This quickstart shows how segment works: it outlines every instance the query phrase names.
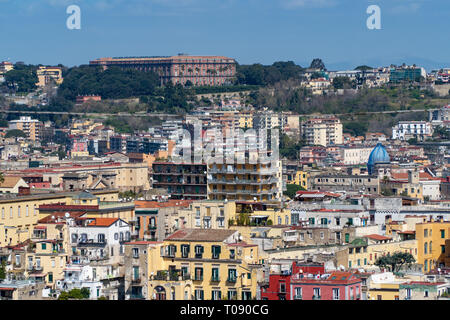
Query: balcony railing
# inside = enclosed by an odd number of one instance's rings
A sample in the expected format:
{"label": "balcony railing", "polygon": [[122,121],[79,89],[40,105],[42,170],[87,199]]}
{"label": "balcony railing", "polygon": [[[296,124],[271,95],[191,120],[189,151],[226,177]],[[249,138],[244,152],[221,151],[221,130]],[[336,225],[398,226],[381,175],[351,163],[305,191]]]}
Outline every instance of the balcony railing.
{"label": "balcony railing", "polygon": [[193,280],[196,281],[203,281],[203,276],[195,275]]}
{"label": "balcony railing", "polygon": [[185,274],[183,275],[182,276],[182,280],[190,280],[191,279],[191,275],[189,274]]}
{"label": "balcony railing", "polygon": [[212,276],[211,278],[211,282],[220,282],[220,280],[219,276]]}
{"label": "balcony railing", "polygon": [[295,295],[294,298],[294,300],[302,300],[302,295]]}
{"label": "balcony railing", "polygon": [[237,282],[237,278],[235,277],[228,277],[227,280],[227,282],[232,283],[236,283]]}
{"label": "balcony railing", "polygon": [[321,300],[321,296],[313,296],[313,300]]}
{"label": "balcony railing", "polygon": [[132,281],[132,283],[140,283],[141,282],[141,278],[133,278]]}

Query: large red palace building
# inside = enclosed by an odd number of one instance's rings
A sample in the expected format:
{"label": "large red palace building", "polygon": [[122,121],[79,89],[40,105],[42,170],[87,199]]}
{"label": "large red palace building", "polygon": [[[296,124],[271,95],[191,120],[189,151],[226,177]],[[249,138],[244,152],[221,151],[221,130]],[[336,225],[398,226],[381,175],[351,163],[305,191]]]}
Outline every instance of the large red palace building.
{"label": "large red palace building", "polygon": [[111,66],[118,66],[122,68],[131,68],[146,71],[154,71],[159,75],[161,84],[165,84],[171,81],[175,84],[179,83],[184,85],[189,80],[194,86],[217,86],[231,83],[236,73],[236,60],[222,56],[190,56],[181,54],[177,56],[165,57],[132,57],[110,58],[101,58],[90,62],[90,66],[101,66],[105,69]]}

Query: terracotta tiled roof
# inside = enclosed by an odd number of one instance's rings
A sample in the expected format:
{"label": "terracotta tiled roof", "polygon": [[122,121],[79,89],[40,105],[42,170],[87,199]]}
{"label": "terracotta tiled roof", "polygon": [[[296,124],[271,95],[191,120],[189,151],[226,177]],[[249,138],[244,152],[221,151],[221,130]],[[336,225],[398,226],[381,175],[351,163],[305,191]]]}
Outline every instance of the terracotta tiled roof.
{"label": "terracotta tiled roof", "polygon": [[137,209],[142,208],[153,208],[157,209],[157,208],[178,207],[186,207],[190,205],[193,201],[191,200],[168,200],[167,202],[147,201],[135,201],[135,206]]}
{"label": "terracotta tiled roof", "polygon": [[110,226],[119,220],[119,218],[94,218],[94,220],[87,225],[90,227],[108,227]]}
{"label": "terracotta tiled roof", "polygon": [[371,235],[366,235],[362,237],[368,238],[374,240],[380,241],[381,240],[391,240],[392,238],[376,234],[369,234]]}
{"label": "terracotta tiled roof", "polygon": [[4,181],[0,183],[0,188],[12,188],[16,186],[17,184],[21,179],[21,177],[13,176],[4,176]]}
{"label": "terracotta tiled roof", "polygon": [[234,230],[210,229],[181,229],[172,234],[164,240],[181,241],[196,241],[215,242],[219,242],[223,241],[238,231]]}

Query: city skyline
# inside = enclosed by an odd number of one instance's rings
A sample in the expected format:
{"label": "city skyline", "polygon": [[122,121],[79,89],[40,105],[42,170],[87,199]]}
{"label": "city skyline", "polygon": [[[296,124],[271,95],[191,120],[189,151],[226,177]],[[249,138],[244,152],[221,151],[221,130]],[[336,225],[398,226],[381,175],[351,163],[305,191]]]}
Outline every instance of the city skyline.
{"label": "city skyline", "polygon": [[[293,61],[306,68],[313,58],[321,58],[329,69],[351,69],[363,64],[374,66],[405,63],[421,65],[428,70],[450,65],[445,53],[449,48],[444,34],[437,31],[448,29],[450,23],[445,18],[450,11],[450,4],[443,1],[410,0],[400,1],[362,1],[356,4],[350,0],[326,0],[226,1],[182,0],[80,1],[56,0],[26,1],[0,0],[0,33],[4,39],[0,52],[0,60],[21,61],[32,64],[56,65],[60,63],[69,66],[88,64],[90,60],[102,57],[175,55],[182,52],[194,55],[224,55],[235,59],[242,64],[262,63],[271,64],[276,61]],[[67,14],[66,9],[71,3],[81,7],[81,30],[68,30],[66,26]],[[381,30],[369,30],[366,26],[367,15],[366,10],[371,3],[381,7]],[[435,46],[440,50],[430,50]]]}

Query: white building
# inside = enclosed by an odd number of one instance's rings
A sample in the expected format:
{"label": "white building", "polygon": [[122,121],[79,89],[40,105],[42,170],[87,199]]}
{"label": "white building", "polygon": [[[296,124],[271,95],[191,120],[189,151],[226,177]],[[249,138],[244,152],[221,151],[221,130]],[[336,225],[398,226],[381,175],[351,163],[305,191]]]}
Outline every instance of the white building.
{"label": "white building", "polygon": [[373,147],[342,147],[340,150],[341,154],[341,158],[344,164],[347,165],[352,165],[367,164],[370,154],[373,149]]}
{"label": "white building", "polygon": [[392,139],[397,140],[408,140],[415,137],[418,141],[424,141],[426,138],[431,137],[433,132],[431,124],[429,122],[421,121],[402,121],[392,128]]}
{"label": "white building", "polygon": [[123,243],[131,240],[131,229],[129,224],[123,220],[118,218],[88,218],[71,221],[69,229],[72,249],[74,256],[83,259],[88,259],[91,261],[103,261],[108,260],[111,264],[120,261],[121,254],[123,254]]}

